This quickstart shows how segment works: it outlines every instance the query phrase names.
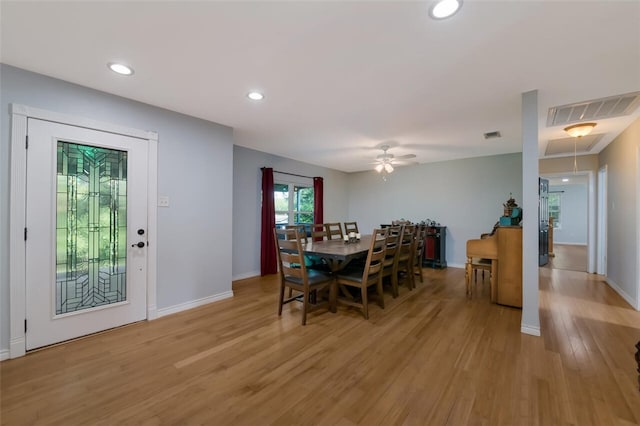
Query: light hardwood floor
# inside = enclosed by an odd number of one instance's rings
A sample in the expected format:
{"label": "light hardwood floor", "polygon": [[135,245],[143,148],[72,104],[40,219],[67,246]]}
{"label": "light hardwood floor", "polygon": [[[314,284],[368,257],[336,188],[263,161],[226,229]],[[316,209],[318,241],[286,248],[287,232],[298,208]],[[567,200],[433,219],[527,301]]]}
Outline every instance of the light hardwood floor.
{"label": "light hardwood floor", "polygon": [[581,245],[555,244],[554,247],[554,256],[549,256],[549,261],[546,266],[547,267],[555,269],[562,269],[586,272],[588,260],[587,246]]}
{"label": "light hardwood floor", "polygon": [[157,424],[258,425],[320,424],[331,425],[375,424],[440,425],[482,424],[487,425],[619,425],[640,424],[640,396],[633,345],[640,339],[640,316],[596,276],[578,272],[541,268],[540,312],[543,337],[520,334],[521,310],[489,304],[487,283],[472,301],[465,298],[463,269],[450,268],[443,270],[425,269],[425,282],[410,292],[403,286],[398,300],[387,296],[385,310],[372,303],[368,322],[357,311],[341,306],[336,314],[317,312],[309,316],[307,326],[301,326],[299,307],[287,304],[282,317],[277,317],[276,278],[272,277],[234,282],[234,298],[149,322],[143,322],[46,349],[0,363],[2,425],[54,424],[75,425]]}

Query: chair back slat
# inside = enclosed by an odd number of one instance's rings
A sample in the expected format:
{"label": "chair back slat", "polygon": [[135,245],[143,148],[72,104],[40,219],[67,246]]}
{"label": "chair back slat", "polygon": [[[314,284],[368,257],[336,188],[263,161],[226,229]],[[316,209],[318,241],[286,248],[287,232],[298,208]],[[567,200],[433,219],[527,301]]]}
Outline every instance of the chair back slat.
{"label": "chair back slat", "polygon": [[311,226],[311,236],[313,241],[321,241],[325,239],[327,237],[326,228],[324,224],[314,224],[312,225]]}
{"label": "chair back slat", "polygon": [[373,276],[377,275],[383,268],[387,244],[387,237],[388,233],[386,228],[382,229],[374,229],[373,232],[364,270],[363,281],[367,280]]}
{"label": "chair back slat", "polygon": [[343,238],[343,234],[341,225],[338,221],[338,223],[325,223],[326,233],[328,241],[334,239],[338,239],[342,240]]}
{"label": "chair back slat", "polygon": [[357,222],[344,222],[344,235],[348,235],[350,232],[359,233]]}

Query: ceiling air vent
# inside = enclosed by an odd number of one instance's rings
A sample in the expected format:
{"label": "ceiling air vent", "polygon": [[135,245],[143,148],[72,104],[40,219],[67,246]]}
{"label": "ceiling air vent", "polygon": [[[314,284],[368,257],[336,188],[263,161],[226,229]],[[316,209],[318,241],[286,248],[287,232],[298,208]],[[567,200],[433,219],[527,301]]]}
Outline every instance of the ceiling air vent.
{"label": "ceiling air vent", "polygon": [[550,108],[548,112],[547,127],[565,125],[577,122],[610,118],[629,115],[640,105],[640,91],[627,94],[587,101]]}
{"label": "ceiling air vent", "polygon": [[490,132],[484,133],[484,138],[487,139],[495,138],[499,138],[501,137],[501,133],[498,131],[494,131]]}
{"label": "ceiling air vent", "polygon": [[590,153],[594,146],[599,143],[603,136],[602,134],[592,134],[579,138],[573,138],[573,137],[549,140],[546,149],[545,156],[567,154],[574,154],[574,151],[579,154]]}

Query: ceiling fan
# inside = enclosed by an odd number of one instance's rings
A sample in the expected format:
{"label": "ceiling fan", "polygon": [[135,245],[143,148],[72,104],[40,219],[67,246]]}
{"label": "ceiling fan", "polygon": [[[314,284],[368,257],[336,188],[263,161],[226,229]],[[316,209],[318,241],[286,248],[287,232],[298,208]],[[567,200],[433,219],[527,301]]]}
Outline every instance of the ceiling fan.
{"label": "ceiling fan", "polygon": [[394,166],[408,165],[412,164],[416,164],[416,162],[410,161],[405,161],[416,157],[416,154],[408,154],[400,156],[394,156],[394,154],[388,153],[390,146],[385,144],[379,147],[382,149],[383,153],[378,155],[374,164],[376,164],[374,169],[379,173],[392,173],[394,170]]}

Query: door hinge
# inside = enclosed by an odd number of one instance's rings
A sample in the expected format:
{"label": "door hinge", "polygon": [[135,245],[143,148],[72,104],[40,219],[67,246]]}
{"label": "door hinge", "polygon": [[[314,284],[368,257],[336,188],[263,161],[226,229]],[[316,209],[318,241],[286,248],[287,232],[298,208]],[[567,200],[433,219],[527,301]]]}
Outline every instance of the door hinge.
{"label": "door hinge", "polygon": [[25,137],[25,149],[28,149],[29,143],[29,137],[27,134]]}
{"label": "door hinge", "polygon": [[26,334],[27,330],[27,319],[25,319],[24,322],[24,331]]}
{"label": "door hinge", "polygon": [[27,229],[25,226],[24,231],[24,239],[26,242],[27,238]]}

